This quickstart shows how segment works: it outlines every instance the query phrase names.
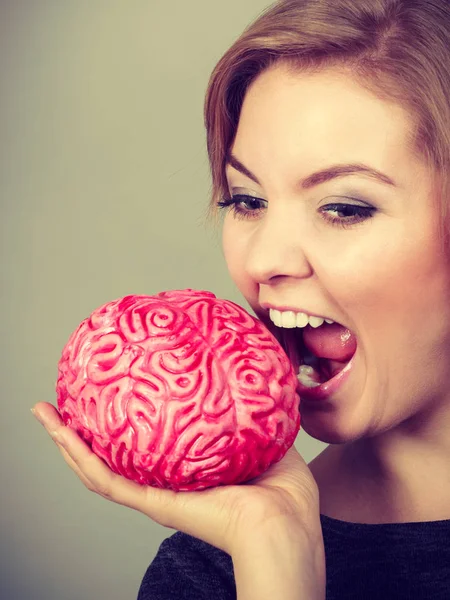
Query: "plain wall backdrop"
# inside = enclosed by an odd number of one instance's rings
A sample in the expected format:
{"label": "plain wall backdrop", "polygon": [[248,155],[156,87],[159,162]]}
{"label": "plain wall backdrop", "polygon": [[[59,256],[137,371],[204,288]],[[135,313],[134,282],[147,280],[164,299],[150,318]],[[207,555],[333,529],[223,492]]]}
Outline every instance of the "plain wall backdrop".
{"label": "plain wall backdrop", "polygon": [[[0,596],[2,600],[134,600],[142,578],[163,539],[174,533],[133,510],[108,502],[84,488],[29,410],[40,399],[56,404],[55,385],[61,350],[77,325],[101,304],[128,294],[154,294],[167,289],[204,288],[249,308],[229,277],[221,249],[220,230],[207,229],[202,218],[209,199],[210,183],[203,120],[203,100],[210,74],[216,62],[247,25],[269,4],[264,0],[89,0],[0,0],[0,173],[2,268],[1,295],[2,334],[1,499],[1,551]],[[295,444],[308,463],[327,446],[301,431]]]}

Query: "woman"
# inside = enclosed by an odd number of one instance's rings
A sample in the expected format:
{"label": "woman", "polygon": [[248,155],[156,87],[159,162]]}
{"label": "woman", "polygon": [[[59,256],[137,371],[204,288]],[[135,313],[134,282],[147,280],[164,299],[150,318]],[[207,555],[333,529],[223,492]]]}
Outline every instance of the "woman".
{"label": "woman", "polygon": [[[159,523],[180,531],[163,542],[142,583],[138,599],[188,598],[289,599],[390,598],[448,598],[450,594],[450,369],[450,272],[448,259],[450,132],[450,7],[447,0],[291,0],[278,2],[249,27],[220,61],[212,75],[206,101],[206,123],[214,189],[210,216],[216,215],[216,204],[224,209],[223,246],[230,274],[251,307],[289,351],[298,333],[295,324],[304,329],[305,360],[311,367],[300,374],[302,428],[314,437],[331,445],[307,466],[294,447],[265,473],[246,485],[231,486],[190,493],[145,488],[114,475],[62,421],[52,405],[39,402],[34,409],[69,463],[88,489],[144,513]],[[319,325],[323,318],[336,323]]]}

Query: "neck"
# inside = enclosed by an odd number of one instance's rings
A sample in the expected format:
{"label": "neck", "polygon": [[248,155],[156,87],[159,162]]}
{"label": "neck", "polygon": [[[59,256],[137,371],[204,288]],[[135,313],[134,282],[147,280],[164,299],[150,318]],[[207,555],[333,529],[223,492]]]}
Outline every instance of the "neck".
{"label": "neck", "polygon": [[364,438],[344,445],[331,445],[309,465],[319,486],[322,514],[345,521],[367,523],[393,523],[450,520],[450,475],[449,462],[450,456],[449,415],[433,428],[433,435],[427,427],[413,431],[411,423],[372,438]]}

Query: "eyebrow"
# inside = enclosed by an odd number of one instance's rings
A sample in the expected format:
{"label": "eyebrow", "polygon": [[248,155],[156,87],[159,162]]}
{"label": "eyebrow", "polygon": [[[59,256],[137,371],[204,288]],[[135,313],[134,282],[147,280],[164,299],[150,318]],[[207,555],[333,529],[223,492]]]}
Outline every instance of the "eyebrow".
{"label": "eyebrow", "polygon": [[[336,178],[358,174],[369,176],[378,180],[385,184],[397,187],[397,184],[389,177],[385,174],[364,164],[358,163],[352,163],[348,164],[335,164],[314,173],[301,180],[300,185],[302,189],[308,189]],[[259,185],[261,185],[256,176],[243,165],[232,153],[227,156],[226,163]]]}

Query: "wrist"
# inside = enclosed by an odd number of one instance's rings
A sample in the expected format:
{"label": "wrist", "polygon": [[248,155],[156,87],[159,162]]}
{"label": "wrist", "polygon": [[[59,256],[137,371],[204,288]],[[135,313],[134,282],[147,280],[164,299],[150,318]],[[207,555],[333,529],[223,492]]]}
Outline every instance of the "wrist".
{"label": "wrist", "polygon": [[261,524],[249,531],[243,531],[240,535],[235,537],[231,556],[237,555],[243,546],[263,543],[268,544],[276,544],[282,540],[290,545],[301,547],[314,546],[317,544],[323,544],[323,537],[319,513],[317,516],[311,517],[307,520],[294,517],[281,515],[267,519]]}
{"label": "wrist", "polygon": [[288,518],[284,522],[279,521],[270,523],[270,519],[265,526],[239,540],[232,555],[238,600],[263,600],[276,597],[285,600],[325,600],[326,575],[325,570],[325,556],[321,525],[304,527]]}

